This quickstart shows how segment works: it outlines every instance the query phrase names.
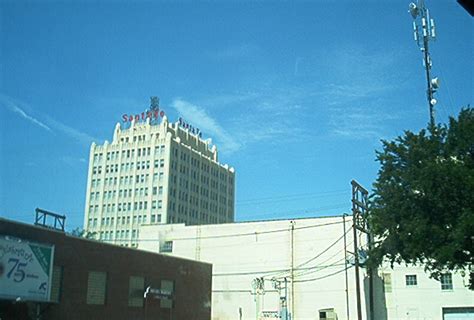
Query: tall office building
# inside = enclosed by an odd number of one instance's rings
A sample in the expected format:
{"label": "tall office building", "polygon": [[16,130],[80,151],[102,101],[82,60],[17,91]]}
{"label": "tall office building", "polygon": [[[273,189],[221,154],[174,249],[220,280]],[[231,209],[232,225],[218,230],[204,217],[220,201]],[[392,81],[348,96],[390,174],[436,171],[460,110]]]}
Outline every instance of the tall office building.
{"label": "tall office building", "polygon": [[151,111],[135,116],[123,116],[124,123],[123,127],[117,122],[112,142],[105,141],[103,145],[91,144],[89,165],[84,224],[86,230],[95,233],[98,239],[128,246],[136,246],[140,224],[184,223],[189,225],[234,222],[234,199],[235,173],[233,168],[219,163],[217,148],[207,140],[203,140],[196,129],[186,124],[181,120],[175,123],[169,123],[163,112]]}

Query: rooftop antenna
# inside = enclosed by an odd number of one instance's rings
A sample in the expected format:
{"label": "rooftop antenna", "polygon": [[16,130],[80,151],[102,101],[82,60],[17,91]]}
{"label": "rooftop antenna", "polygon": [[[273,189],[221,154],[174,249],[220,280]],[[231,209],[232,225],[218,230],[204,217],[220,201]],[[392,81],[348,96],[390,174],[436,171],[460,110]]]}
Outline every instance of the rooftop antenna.
{"label": "rooftop antenna", "polygon": [[434,111],[434,107],[437,101],[434,97],[434,94],[439,87],[439,81],[438,77],[432,78],[431,73],[432,61],[429,52],[429,40],[436,40],[436,32],[434,20],[430,18],[429,11],[425,6],[424,0],[417,0],[417,4],[413,3],[410,3],[408,12],[410,13],[413,19],[414,38],[423,54],[423,63],[426,71],[427,83],[427,97],[429,105],[430,121],[430,128],[433,129],[435,125]]}
{"label": "rooftop antenna", "polygon": [[[150,99],[150,106],[149,111],[153,113],[156,112],[158,113],[160,108],[159,105],[159,98],[155,96],[151,96]],[[151,117],[150,122],[150,124],[154,125],[158,124],[158,119],[156,118]]]}
{"label": "rooftop antenna", "polygon": [[150,110],[154,110],[159,108],[159,98],[155,96],[151,96],[153,97],[150,97]]}

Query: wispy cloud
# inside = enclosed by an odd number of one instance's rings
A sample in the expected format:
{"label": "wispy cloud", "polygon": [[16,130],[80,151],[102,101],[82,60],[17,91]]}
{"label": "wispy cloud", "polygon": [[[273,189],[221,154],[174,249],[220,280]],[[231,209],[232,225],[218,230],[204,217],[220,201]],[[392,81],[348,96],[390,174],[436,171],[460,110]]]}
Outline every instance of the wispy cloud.
{"label": "wispy cloud", "polygon": [[69,165],[73,167],[77,167],[78,164],[84,164],[86,163],[86,159],[84,158],[77,158],[69,156],[64,156],[60,158],[60,160]]}
{"label": "wispy cloud", "polygon": [[26,113],[23,109],[19,107],[19,105],[10,98],[2,94],[0,94],[0,103],[2,104],[11,111],[18,114],[23,118],[40,127],[50,132],[52,132],[51,128],[44,123],[40,121],[32,116]]}
{"label": "wispy cloud", "polygon": [[202,130],[215,137],[220,146],[222,151],[231,153],[240,149],[241,145],[213,118],[208,114],[204,108],[191,103],[177,97],[172,103],[172,105],[182,117],[194,124]]}
{"label": "wispy cloud", "polygon": [[390,106],[395,102],[393,98],[401,92],[408,82],[403,80],[408,76],[403,73],[403,52],[381,50],[369,52],[356,46],[340,50],[336,50],[330,55],[330,64],[334,66],[332,75],[329,79],[328,83],[321,86],[322,102],[328,107],[329,115],[328,122],[330,134],[349,139],[379,139],[384,136],[389,122],[400,118],[399,113]]}
{"label": "wispy cloud", "polygon": [[100,140],[86,133],[76,129],[63,123],[59,122],[48,116],[45,116],[46,122],[51,125],[54,129],[58,130],[77,141],[83,144],[84,144],[88,145],[94,141]]}
{"label": "wispy cloud", "polygon": [[212,58],[221,60],[224,59],[235,59],[252,58],[258,56],[262,54],[261,48],[253,44],[247,43],[240,43],[242,44],[237,44],[220,49],[215,51],[209,52],[209,56]]}
{"label": "wispy cloud", "polygon": [[12,98],[6,95],[0,94],[0,104],[2,105],[10,111],[15,113],[37,126],[38,126],[54,134],[58,131],[63,133],[72,138],[80,143],[85,144],[89,144],[93,141],[97,141],[98,139],[93,137],[86,133],[76,129],[56,120],[45,114],[41,115],[44,120],[40,120],[36,117],[34,117],[28,113],[25,109],[32,109],[24,103],[19,102]]}

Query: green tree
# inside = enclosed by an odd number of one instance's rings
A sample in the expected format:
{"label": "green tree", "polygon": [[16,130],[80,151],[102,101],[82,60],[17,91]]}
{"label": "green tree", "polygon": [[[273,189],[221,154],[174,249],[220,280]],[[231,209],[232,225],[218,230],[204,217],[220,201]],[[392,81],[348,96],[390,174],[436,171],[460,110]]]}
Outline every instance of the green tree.
{"label": "green tree", "polygon": [[370,253],[369,264],[378,265],[386,258],[392,263],[422,264],[432,277],[439,279],[441,273],[448,271],[457,271],[470,272],[470,288],[474,290],[474,129],[474,108],[467,107],[460,112],[458,119],[450,118],[449,125],[441,125],[421,130],[418,134],[408,131],[393,141],[383,141],[383,150],[377,152],[377,159],[381,165],[371,198],[371,205],[369,223],[375,239],[373,249]]}
{"label": "green tree", "polygon": [[73,236],[80,237],[88,239],[95,239],[96,237],[96,232],[94,232],[86,231],[86,230],[79,227],[78,227],[74,229],[69,233],[69,234]]}

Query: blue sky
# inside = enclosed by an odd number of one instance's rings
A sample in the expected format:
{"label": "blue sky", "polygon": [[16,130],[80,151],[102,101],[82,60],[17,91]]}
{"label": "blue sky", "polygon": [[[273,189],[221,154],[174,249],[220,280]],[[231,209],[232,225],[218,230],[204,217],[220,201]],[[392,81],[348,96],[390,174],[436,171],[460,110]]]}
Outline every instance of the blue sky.
{"label": "blue sky", "polygon": [[[235,167],[237,174],[237,220],[286,218],[338,214],[350,211],[350,180],[354,178],[370,189],[379,168],[374,151],[380,148],[380,139],[392,139],[406,130],[418,130],[427,124],[428,117],[422,56],[412,37],[412,17],[407,13],[408,1],[328,1],[258,2],[220,1],[199,2],[143,1],[3,1],[0,6],[0,216],[32,223],[36,206],[66,214],[68,229],[82,225],[90,142],[111,140],[114,126],[124,113],[139,113],[149,105],[149,96],[159,96],[161,105],[172,121],[181,116],[203,130],[205,138],[212,138],[220,151],[220,161]],[[473,102],[473,19],[454,0],[426,1],[437,24],[438,40],[431,44],[433,74],[441,78],[436,117],[437,122],[446,122],[448,116],[457,114],[461,107]]]}

